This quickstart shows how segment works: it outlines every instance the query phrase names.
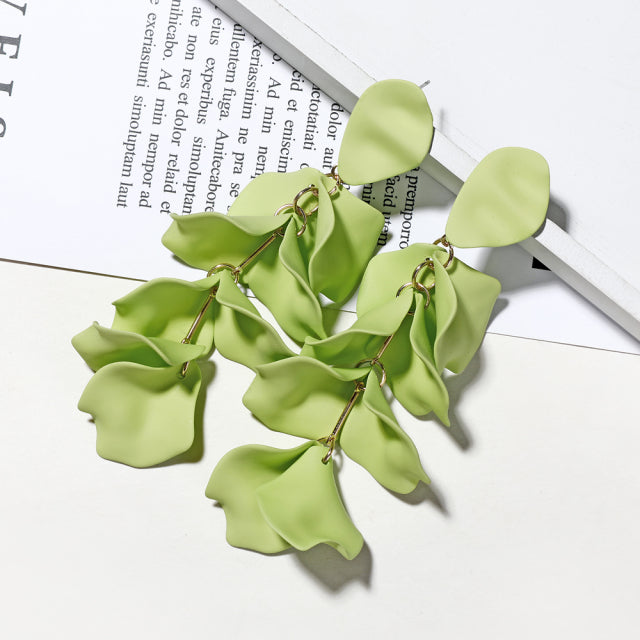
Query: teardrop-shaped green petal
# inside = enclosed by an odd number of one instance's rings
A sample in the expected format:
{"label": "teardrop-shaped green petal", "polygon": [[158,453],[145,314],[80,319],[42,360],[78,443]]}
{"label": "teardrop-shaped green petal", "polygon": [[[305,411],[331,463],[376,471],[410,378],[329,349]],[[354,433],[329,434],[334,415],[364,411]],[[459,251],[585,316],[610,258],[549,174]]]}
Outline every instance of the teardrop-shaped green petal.
{"label": "teardrop-shaped green petal", "polygon": [[[160,278],[145,283],[124,297],[114,302],[116,314],[112,325],[114,329],[133,332],[150,337],[157,337],[179,342],[185,337],[208,297],[210,291],[218,282],[220,276],[216,275],[196,282],[190,282],[176,279]],[[211,350],[213,343],[213,306],[210,303],[191,342],[204,346],[206,351]]]}
{"label": "teardrop-shaped green petal", "polygon": [[414,490],[420,480],[429,484],[429,479],[423,469],[414,443],[398,424],[379,385],[375,372],[370,372],[362,400],[357,404],[347,419],[340,437],[340,445],[348,456],[361,465],[381,484],[389,490],[404,494]]}
{"label": "teardrop-shaped green petal", "polygon": [[326,450],[322,445],[315,443],[305,452],[280,476],[262,486],[257,490],[258,502],[265,518],[277,533],[298,550],[307,550],[323,542],[334,548],[346,558],[350,560],[357,556],[363,545],[363,538],[350,519],[342,502],[335,483],[333,461],[323,464],[322,458]]}
{"label": "teardrop-shaped green petal", "polygon": [[273,327],[261,317],[257,309],[235,284],[230,273],[224,271],[220,276],[220,282],[216,297],[218,306],[214,326],[214,338],[217,350],[225,357],[255,370],[259,366],[295,355],[284,343]]}
{"label": "teardrop-shaped green petal", "polygon": [[78,408],[92,415],[95,421],[97,434],[97,452],[101,457],[136,467],[146,467],[161,463],[189,449],[193,443],[195,406],[201,382],[201,373],[196,363],[191,363],[184,378],[179,377],[181,366],[161,368],[149,367],[135,363],[118,362],[104,366],[98,370],[89,382],[79,401]]}
{"label": "teardrop-shaped green petal", "polygon": [[277,478],[289,468],[313,443],[309,442],[294,449],[286,450],[256,445],[249,445],[236,448],[226,454],[218,463],[213,471],[205,492],[208,498],[218,501],[224,510],[227,522],[226,539],[232,546],[250,549],[264,553],[276,553],[290,547],[289,543],[279,535],[265,519],[258,503],[257,490],[263,485]]}
{"label": "teardrop-shaped green petal", "polygon": [[162,238],[163,244],[178,257],[189,265],[208,271],[218,264],[225,263],[237,266],[255,250],[267,237],[287,223],[292,215],[284,213],[276,218],[272,216],[258,216],[236,219],[224,214],[214,213],[200,213],[183,216],[172,214],[173,222]]}
{"label": "teardrop-shaped green petal", "polygon": [[108,364],[121,361],[132,362],[153,367],[162,367],[168,365],[177,365],[197,358],[206,350],[202,345],[184,344],[160,338],[150,338],[134,333],[110,329],[100,326],[97,322],[72,338],[72,344],[91,369],[95,371]]}
{"label": "teardrop-shaped green petal", "polygon": [[451,210],[446,227],[446,235],[449,242],[456,247],[496,247],[520,242],[534,233],[542,225],[548,208],[550,189],[549,167],[546,161],[540,154],[525,148],[509,147],[495,150],[480,161],[460,190]]}
{"label": "teardrop-shaped green petal", "polygon": [[413,83],[402,80],[385,80],[372,85],[360,97],[347,123],[339,153],[338,170],[341,177],[346,183],[355,185],[378,181],[410,170],[420,165],[430,148],[433,136],[433,117],[426,98],[422,90]]}
{"label": "teardrop-shaped green petal", "polygon": [[269,428],[296,436],[317,439],[330,434],[354,389],[354,381],[365,376],[369,369],[342,369],[334,368],[311,358],[299,356],[259,367],[255,378],[243,398],[244,405],[261,421]]}

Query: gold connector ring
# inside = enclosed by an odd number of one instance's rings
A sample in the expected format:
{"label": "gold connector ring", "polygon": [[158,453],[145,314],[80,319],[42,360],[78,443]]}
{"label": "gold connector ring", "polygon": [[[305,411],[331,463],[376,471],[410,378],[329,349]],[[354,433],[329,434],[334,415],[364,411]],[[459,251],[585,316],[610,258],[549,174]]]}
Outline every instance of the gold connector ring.
{"label": "gold connector ring", "polygon": [[[415,282],[411,281],[404,284],[399,288],[396,294],[396,297],[400,297],[401,292],[410,287],[424,295],[426,299],[424,307],[426,310],[430,304],[431,298],[431,294],[428,288],[423,285],[419,282]],[[414,315],[414,311],[409,311],[407,315]]]}

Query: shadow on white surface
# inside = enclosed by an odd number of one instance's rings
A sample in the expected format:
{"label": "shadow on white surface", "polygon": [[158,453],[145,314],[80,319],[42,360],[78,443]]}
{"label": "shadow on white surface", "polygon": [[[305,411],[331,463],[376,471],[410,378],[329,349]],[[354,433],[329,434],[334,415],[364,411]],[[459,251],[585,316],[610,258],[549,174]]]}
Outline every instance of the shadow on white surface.
{"label": "shadow on white surface", "polygon": [[365,541],[362,549],[358,556],[352,560],[347,560],[332,548],[325,545],[319,545],[305,552],[295,551],[295,558],[298,563],[311,577],[315,579],[316,583],[329,592],[338,592],[351,582],[359,582],[364,588],[370,588],[372,574],[373,558],[369,547]]}

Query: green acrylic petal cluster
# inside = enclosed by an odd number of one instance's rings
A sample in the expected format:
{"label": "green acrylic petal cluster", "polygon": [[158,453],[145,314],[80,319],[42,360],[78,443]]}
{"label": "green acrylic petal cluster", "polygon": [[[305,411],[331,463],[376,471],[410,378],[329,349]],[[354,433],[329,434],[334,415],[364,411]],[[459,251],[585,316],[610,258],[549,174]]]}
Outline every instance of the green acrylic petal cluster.
{"label": "green acrylic petal cluster", "polygon": [[275,553],[291,547],[304,551],[322,542],[336,548],[346,559],[353,559],[363,547],[363,539],[346,512],[336,486],[332,462],[322,464],[323,447],[319,443],[309,442],[294,449],[286,450],[251,445],[237,448],[226,454],[218,464],[211,477],[206,490],[207,497],[218,501],[224,509],[227,520],[227,540],[231,545],[251,549],[265,553]]}
{"label": "green acrylic petal cluster", "polygon": [[399,493],[410,493],[420,481],[429,481],[421,465],[415,446],[396,421],[381,390],[376,374],[370,367],[336,368],[313,358],[298,356],[258,368],[256,377],[243,398],[246,407],[269,428],[303,438],[318,440],[329,434],[341,414],[357,380],[361,380],[366,384],[364,392],[353,407],[342,433],[340,444],[346,454],[364,467],[385,487]]}
{"label": "green acrylic petal cluster", "polygon": [[[257,177],[242,191],[226,215],[213,213],[197,214],[183,217],[175,216],[172,225],[163,238],[163,243],[181,259],[192,266],[203,269],[210,269],[223,262],[237,267],[277,230],[280,234],[260,256],[243,269],[240,278],[271,311],[283,329],[295,340],[302,342],[308,336],[325,337],[322,310],[317,296],[321,294],[340,304],[353,292],[376,246],[384,218],[379,212],[337,185],[335,180],[310,167],[292,173],[268,173]],[[317,205],[317,211],[308,214],[306,224],[303,217],[286,208],[278,215],[273,215],[311,185],[318,195],[308,193],[301,197],[300,206],[309,211]]]}
{"label": "green acrylic petal cluster", "polygon": [[[501,286],[497,280],[470,267],[453,255],[453,247],[502,246],[524,240],[541,226],[549,203],[549,169],[544,158],[531,150],[514,147],[496,150],[480,162],[456,197],[443,237],[433,244],[420,244],[372,258],[384,220],[380,213],[351,194],[344,184],[364,184],[399,175],[421,164],[433,141],[433,117],[422,89],[407,81],[391,80],[374,84],[362,95],[348,121],[339,153],[339,166],[327,174],[312,168],[260,175],[242,190],[227,214],[209,213],[175,216],[162,241],[180,260],[207,273],[195,282],[163,278],[146,283],[114,303],[116,315],[110,328],[95,323],[71,341],[94,373],[79,401],[79,408],[94,417],[100,456],[139,468],[155,465],[177,456],[193,446],[196,405],[203,381],[199,363],[215,350],[255,371],[255,378],[242,399],[247,408],[268,428],[306,441],[291,450],[248,444],[225,454],[212,473],[205,495],[221,504],[226,516],[228,543],[268,554],[328,544],[349,560],[361,551],[364,540],[347,513],[338,490],[333,455],[338,448],[391,491],[407,495],[421,482],[430,483],[415,446],[393,415],[390,395],[415,416],[433,413],[448,426],[449,397],[442,374],[463,372],[480,346]],[[357,318],[349,329],[327,337],[320,295],[341,304],[358,288]],[[267,306],[285,333],[302,346],[299,354],[293,353],[247,298],[247,289]]]}
{"label": "green acrylic petal cluster", "polygon": [[[251,368],[292,355],[273,328],[263,320],[253,305],[238,289],[228,271],[194,282],[166,278],[150,281],[114,303],[116,310],[112,328],[104,328],[96,323],[73,338],[72,344],[95,372],[79,402],[79,409],[93,415],[97,433],[97,451],[102,457],[137,467],[146,467],[164,462],[188,450],[193,442],[195,426],[195,409],[201,382],[201,375],[197,360],[211,351],[215,342],[222,354]],[[215,298],[205,311],[189,343],[182,343],[210,294],[215,289]],[[190,364],[183,374],[184,363]]]}

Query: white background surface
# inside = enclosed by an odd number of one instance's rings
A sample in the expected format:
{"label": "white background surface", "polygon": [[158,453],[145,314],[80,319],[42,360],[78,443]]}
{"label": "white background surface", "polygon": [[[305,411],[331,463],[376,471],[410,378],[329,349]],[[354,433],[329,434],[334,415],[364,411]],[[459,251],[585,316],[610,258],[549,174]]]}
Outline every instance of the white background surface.
{"label": "white background surface", "polygon": [[[70,337],[96,320],[108,325],[112,316],[107,304],[136,286],[129,281],[0,261],[2,383],[0,393],[3,441],[0,450],[0,636],[4,638],[390,638],[636,638],[639,623],[640,527],[640,410],[636,401],[640,370],[638,356],[490,335],[465,374],[449,382],[453,408],[450,432],[433,420],[419,421],[396,409],[400,422],[414,439],[433,485],[404,501],[390,494],[346,459],[339,479],[345,502],[368,547],[350,564],[328,548],[269,557],[228,547],[224,539],[224,515],[203,494],[214,463],[230,448],[250,441],[287,447],[293,440],[257,425],[240,403],[251,377],[248,371],[215,355],[205,412],[202,454],[192,462],[139,471],[102,460],[95,453],[95,427],[74,406],[91,373],[70,346]],[[535,115],[551,115],[572,140],[567,152],[580,167],[597,166],[599,173],[570,175],[576,186],[565,193],[587,200],[597,186],[609,229],[618,227],[615,216],[636,206],[628,192],[637,174],[632,163],[618,163],[619,153],[634,136],[616,116],[624,98],[638,100],[637,76],[609,52],[629,50],[628,66],[636,59],[635,4],[615,2],[607,6],[621,13],[614,30],[591,3],[539,3],[524,10],[518,4],[496,14],[497,2],[467,5],[429,3],[429,24],[415,16],[415,3],[397,2],[393,13],[354,1],[334,12],[310,5],[316,25],[349,30],[353,53],[381,66],[375,74],[433,80],[430,98],[448,106],[437,114],[448,136],[464,130],[480,148],[525,143],[544,151],[553,141]],[[501,65],[517,61],[522,71],[507,78],[513,85],[530,87],[531,100],[518,101],[499,87]],[[437,36],[440,47],[428,64],[410,54],[415,37]],[[586,55],[576,50],[580,24],[600,32]],[[539,75],[533,53],[556,56],[555,72]],[[580,115],[568,107],[568,89],[590,95]],[[407,52],[402,75],[392,61],[400,41]],[[566,60],[581,64],[582,74],[565,74]],[[599,236],[603,229],[597,220],[580,233]],[[626,266],[627,252],[605,251]],[[577,124],[585,113],[593,114],[591,128]],[[572,15],[575,29],[560,29]],[[622,247],[632,233],[615,236]],[[616,175],[603,183],[601,169]],[[446,29],[465,35],[445,38]],[[454,90],[471,100],[454,99]]]}
{"label": "white background surface", "polygon": [[215,375],[207,393],[203,456],[195,462],[140,471],[102,460],[94,453],[95,428],[74,406],[91,373],[70,346],[69,337],[95,319],[107,324],[112,318],[107,303],[134,288],[129,281],[0,262],[0,292],[4,313],[0,339],[4,374],[0,397],[4,439],[0,452],[0,566],[1,638],[303,638],[394,637],[469,638],[635,638],[640,618],[637,610],[640,530],[639,496],[640,411],[635,400],[640,372],[640,357],[490,334],[465,375],[449,383],[453,404],[451,432],[431,420],[417,421],[398,409],[399,420],[415,440],[434,492],[418,491],[412,505],[390,494],[347,459],[339,476],[345,502],[368,547],[350,565],[329,548],[269,557],[229,547],[224,540],[224,513],[203,496],[214,463],[232,446],[250,442],[289,446],[292,439],[259,426],[241,405],[241,396],[251,380],[249,372],[214,355]]}

